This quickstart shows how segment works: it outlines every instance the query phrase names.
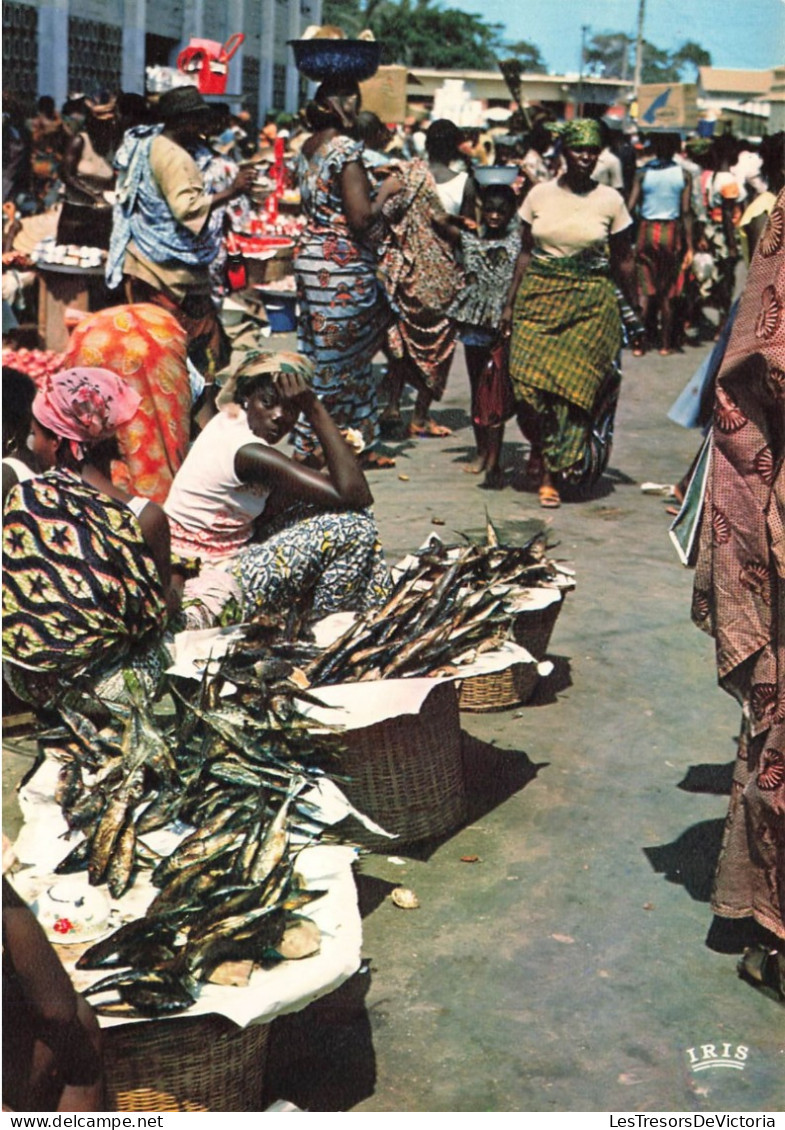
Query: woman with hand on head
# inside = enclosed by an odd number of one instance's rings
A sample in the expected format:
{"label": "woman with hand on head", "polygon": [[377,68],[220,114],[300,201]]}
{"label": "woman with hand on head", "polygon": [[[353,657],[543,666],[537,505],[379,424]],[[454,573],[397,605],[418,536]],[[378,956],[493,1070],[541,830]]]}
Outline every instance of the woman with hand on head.
{"label": "woman with hand on head", "polygon": [[[219,620],[295,611],[305,618],[317,618],[338,610],[362,611],[385,601],[391,584],[370,509],[372,497],[357,458],[312,387],[315,368],[310,360],[295,353],[257,354],[250,354],[218,398],[221,410],[198,437],[172,485],[165,507],[171,525],[173,550],[184,557],[201,558],[200,575],[185,585],[183,605],[189,627],[207,627]],[[325,460],[325,474],[310,468],[274,449],[292,428],[298,417],[311,429]]]}
{"label": "woman with hand on head", "polygon": [[[616,361],[622,344],[622,320],[616,286],[633,309],[636,305],[634,256],[630,239],[630,217],[620,193],[591,179],[602,144],[598,124],[586,118],[568,122],[561,135],[566,171],[553,180],[536,185],[528,193],[520,211],[522,223],[521,249],[502,316],[502,332],[511,334],[510,374],[518,407],[518,424],[531,445],[528,472],[537,482],[541,507],[552,508],[560,506],[559,481],[581,484],[595,480],[607,464],[620,377]],[[637,341],[643,330],[636,322],[631,329]]]}

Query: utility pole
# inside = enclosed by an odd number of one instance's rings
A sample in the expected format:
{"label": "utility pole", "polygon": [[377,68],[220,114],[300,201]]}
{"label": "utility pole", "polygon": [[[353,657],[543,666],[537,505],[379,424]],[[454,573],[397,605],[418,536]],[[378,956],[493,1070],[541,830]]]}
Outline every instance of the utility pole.
{"label": "utility pole", "polygon": [[643,32],[645,11],[645,0],[639,0],[636,46],[636,50],[634,80],[634,95],[637,102],[638,90],[640,84],[642,64],[643,36]]}
{"label": "utility pole", "polygon": [[589,25],[581,25],[581,47],[579,77],[578,104],[578,115],[583,117],[584,107],[584,88],[585,47],[586,35],[589,29]]}

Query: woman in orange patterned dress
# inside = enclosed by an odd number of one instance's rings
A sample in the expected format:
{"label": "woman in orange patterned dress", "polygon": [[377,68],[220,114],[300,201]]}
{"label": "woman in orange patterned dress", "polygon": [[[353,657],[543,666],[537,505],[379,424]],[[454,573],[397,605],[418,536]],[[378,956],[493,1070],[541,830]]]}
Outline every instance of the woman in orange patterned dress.
{"label": "woman in orange patterned dress", "polygon": [[88,366],[108,369],[116,373],[142,397],[139,409],[132,421],[118,429],[117,438],[121,460],[112,465],[112,478],[116,486],[162,503],[166,500],[170,485],[188,450],[191,432],[192,392],[186,360],[187,336],[175,316],[153,304],[135,304],[109,308],[89,315],[74,328],[63,362],[65,368]]}

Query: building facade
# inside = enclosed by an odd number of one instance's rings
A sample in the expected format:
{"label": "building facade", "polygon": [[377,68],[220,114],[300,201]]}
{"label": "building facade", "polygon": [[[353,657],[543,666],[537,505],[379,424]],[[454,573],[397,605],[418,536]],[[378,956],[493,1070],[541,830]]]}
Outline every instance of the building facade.
{"label": "building facade", "polygon": [[3,88],[33,100],[40,95],[51,95],[59,107],[73,91],[88,92],[104,87],[144,94],[147,66],[175,66],[179,52],[195,37],[225,43],[233,33],[244,32],[245,40],[230,62],[227,101],[232,93],[259,122],[269,112],[295,112],[301,97],[300,81],[287,40],[298,37],[307,25],[321,23],[321,0],[66,0],[3,0]]}

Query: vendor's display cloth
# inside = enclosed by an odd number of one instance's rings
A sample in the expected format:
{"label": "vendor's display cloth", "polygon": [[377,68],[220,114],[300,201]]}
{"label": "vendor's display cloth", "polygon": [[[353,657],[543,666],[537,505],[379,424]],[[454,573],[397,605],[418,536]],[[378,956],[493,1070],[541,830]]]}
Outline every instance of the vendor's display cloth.
{"label": "vendor's display cloth", "polygon": [[751,917],[780,938],[785,938],[785,588],[785,198],[783,190],[758,243],[717,384],[712,435],[711,464],[707,482],[693,597],[693,619],[715,638],[719,683],[743,705],[742,729],[728,815],[711,904],[718,915],[733,918]]}
{"label": "vendor's display cloth", "polygon": [[152,647],[162,634],[166,615],[162,586],[135,516],[126,505],[101,493],[70,472],[56,470],[13,487],[6,502],[3,531],[3,652],[7,667],[50,675],[64,692],[71,681],[84,674],[104,673],[112,664]]}
{"label": "vendor's display cloth", "polygon": [[122,462],[112,467],[112,478],[116,485],[129,492],[163,503],[175,474],[187,454],[190,438],[192,396],[186,361],[186,334],[173,315],[152,304],[134,304],[114,307],[88,315],[73,330],[64,359],[66,365],[97,364],[120,375],[139,397],[139,407],[133,417],[118,428],[117,436]]}

